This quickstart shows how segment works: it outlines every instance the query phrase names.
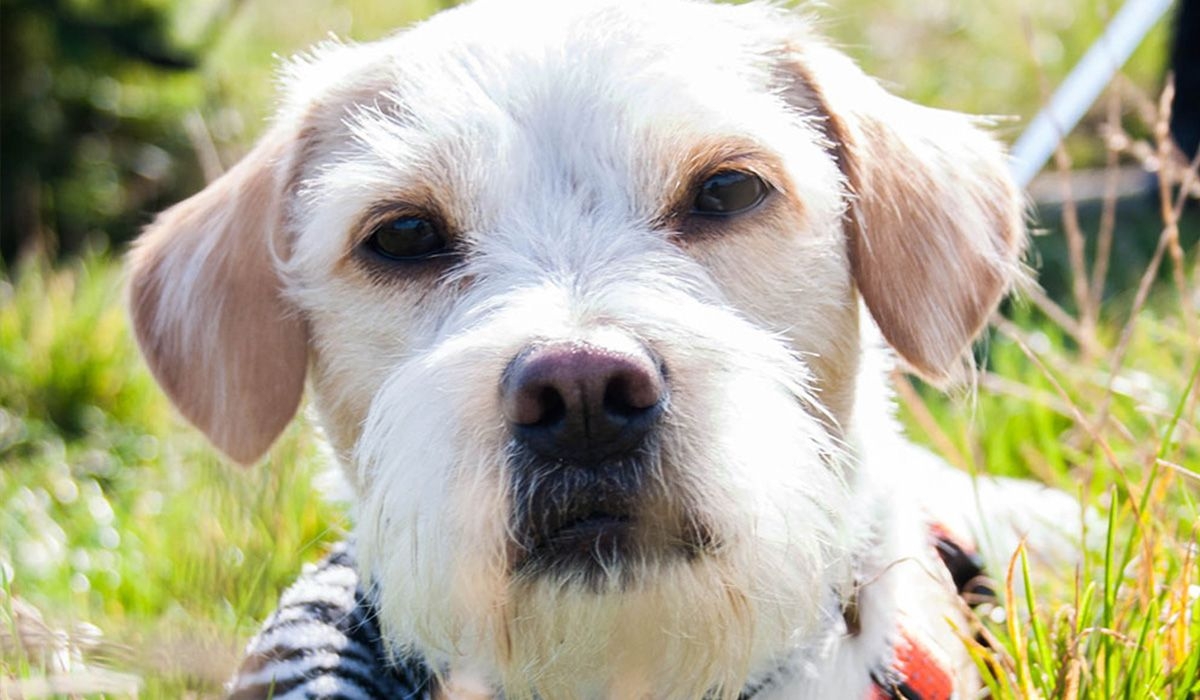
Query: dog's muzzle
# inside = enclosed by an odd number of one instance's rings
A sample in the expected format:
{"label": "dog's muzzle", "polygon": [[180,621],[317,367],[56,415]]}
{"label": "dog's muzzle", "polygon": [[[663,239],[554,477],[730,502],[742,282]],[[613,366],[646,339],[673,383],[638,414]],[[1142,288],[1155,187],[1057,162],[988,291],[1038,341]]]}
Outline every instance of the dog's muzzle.
{"label": "dog's muzzle", "polygon": [[641,345],[559,342],[531,346],[516,356],[505,371],[501,384],[502,407],[514,441],[510,460],[514,501],[514,523],[520,546],[519,567],[528,570],[593,570],[607,568],[636,547],[638,522],[648,475],[658,458],[655,432],[668,402],[668,386],[663,368]]}

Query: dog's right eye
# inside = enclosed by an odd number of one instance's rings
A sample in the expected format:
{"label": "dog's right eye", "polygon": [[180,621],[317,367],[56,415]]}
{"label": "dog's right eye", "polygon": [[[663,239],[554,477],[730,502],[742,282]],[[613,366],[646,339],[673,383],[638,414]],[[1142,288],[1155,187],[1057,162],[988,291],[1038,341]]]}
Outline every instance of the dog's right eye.
{"label": "dog's right eye", "polygon": [[367,248],[377,255],[389,260],[407,262],[420,261],[437,255],[446,251],[448,247],[447,239],[437,224],[429,219],[418,216],[398,216],[383,223],[375,229],[365,243]]}
{"label": "dog's right eye", "polygon": [[701,185],[692,206],[692,213],[712,217],[725,217],[749,211],[759,205],[766,197],[769,192],[767,184],[755,174],[736,170],[728,170],[711,175]]}

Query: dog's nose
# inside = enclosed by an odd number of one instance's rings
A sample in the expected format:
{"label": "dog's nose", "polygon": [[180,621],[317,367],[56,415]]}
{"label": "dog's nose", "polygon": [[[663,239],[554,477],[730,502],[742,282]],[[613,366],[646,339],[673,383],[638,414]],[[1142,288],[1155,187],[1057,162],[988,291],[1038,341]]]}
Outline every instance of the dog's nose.
{"label": "dog's nose", "polygon": [[639,447],[665,408],[667,392],[663,373],[647,352],[640,348],[619,350],[590,344],[557,343],[536,346],[521,353],[508,367],[502,385],[503,411],[516,437],[536,453],[552,459],[582,462],[593,462],[618,456]]}

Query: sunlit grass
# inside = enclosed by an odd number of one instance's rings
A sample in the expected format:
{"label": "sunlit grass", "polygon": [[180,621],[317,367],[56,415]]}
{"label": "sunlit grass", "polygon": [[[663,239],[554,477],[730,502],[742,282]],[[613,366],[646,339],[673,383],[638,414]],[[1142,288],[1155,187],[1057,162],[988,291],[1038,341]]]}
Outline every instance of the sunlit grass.
{"label": "sunlit grass", "polygon": [[[101,653],[144,676],[146,697],[175,697],[186,687],[215,691],[228,674],[246,637],[271,609],[279,591],[295,576],[298,561],[318,555],[324,542],[342,538],[340,509],[322,500],[312,482],[324,462],[311,432],[301,420],[287,433],[266,463],[248,471],[223,463],[192,430],[184,429],[138,359],[120,302],[120,267],[111,259],[92,257],[57,271],[35,262],[18,270],[13,283],[0,283],[0,484],[0,562],[8,591],[69,630],[78,622],[91,622],[106,634]],[[4,644],[4,666],[25,661],[21,645]],[[0,630],[17,624],[10,611]]]}
{"label": "sunlit grass", "polygon": [[[1197,557],[1200,432],[1197,428],[1198,339],[1182,332],[1178,311],[1165,306],[1142,313],[1127,365],[1118,375],[1107,423],[1095,428],[1078,419],[1095,420],[1109,378],[1102,361],[1083,361],[1058,328],[1042,320],[1010,325],[990,344],[990,367],[980,378],[982,389],[966,398],[926,397],[929,415],[918,420],[911,407],[906,413],[914,435],[943,446],[942,454],[976,471],[1039,478],[1080,496],[1099,517],[1073,527],[1088,544],[1083,563],[1076,571],[1051,568],[1018,558],[1010,571],[992,572],[999,579],[1012,576],[1027,592],[1007,601],[1008,620],[986,625],[993,641],[991,649],[972,645],[983,669],[999,670],[991,680],[993,698],[1155,697],[1192,698],[1200,687],[1196,664],[1200,637],[1200,579]],[[1034,353],[1046,370],[1040,369],[1027,353]]]}
{"label": "sunlit grass", "polygon": [[[952,400],[900,386],[912,433],[932,442],[947,459],[968,470],[1034,477],[1078,495],[1094,516],[1077,525],[1085,556],[1075,571],[1032,565],[1021,551],[1005,573],[1007,620],[986,622],[983,632],[990,645],[967,641],[995,698],[1195,698],[1200,691],[1200,508],[1200,329],[1196,232],[1182,230],[1187,192],[1197,181],[1196,162],[1188,168],[1170,153],[1163,107],[1154,119],[1158,141],[1147,149],[1162,156],[1159,189],[1161,223],[1157,247],[1135,288],[1102,303],[1099,293],[1078,295],[1070,312],[1034,291],[1029,304],[1014,311],[1014,320],[997,319],[976,393]],[[1080,258],[1070,264],[1068,274],[1102,291],[1106,267]],[[1092,250],[1107,232],[1085,232],[1068,220],[1065,236],[1076,236]],[[1116,236],[1145,236],[1147,232],[1120,230]],[[1192,251],[1185,251],[1181,240],[1191,240]]]}

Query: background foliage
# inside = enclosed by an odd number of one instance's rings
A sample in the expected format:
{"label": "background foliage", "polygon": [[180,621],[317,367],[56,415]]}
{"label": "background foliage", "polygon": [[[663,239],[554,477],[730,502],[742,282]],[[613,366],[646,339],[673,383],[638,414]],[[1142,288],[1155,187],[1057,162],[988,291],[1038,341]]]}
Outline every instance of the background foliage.
{"label": "background foliage", "polygon": [[181,126],[184,115],[200,106],[204,93],[193,53],[176,45],[165,26],[167,17],[162,8],[149,2],[84,3],[61,0],[3,0],[0,28],[0,141],[4,145],[0,176],[0,221],[4,234],[0,254],[10,260],[22,244],[50,246],[59,241],[67,250],[76,250],[87,236],[124,240],[134,231],[144,211],[161,206],[201,184]]}

